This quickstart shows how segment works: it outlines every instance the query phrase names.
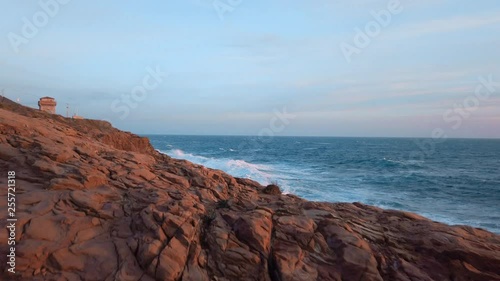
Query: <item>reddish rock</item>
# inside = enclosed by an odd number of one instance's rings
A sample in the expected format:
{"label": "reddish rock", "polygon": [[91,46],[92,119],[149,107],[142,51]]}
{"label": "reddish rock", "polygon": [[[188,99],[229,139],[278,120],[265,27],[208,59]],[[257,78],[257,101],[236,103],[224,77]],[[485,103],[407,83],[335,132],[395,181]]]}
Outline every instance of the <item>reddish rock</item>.
{"label": "reddish rock", "polygon": [[[16,277],[5,271],[0,274],[0,280],[183,280],[393,280],[500,280],[500,236],[483,230],[465,226],[447,226],[410,213],[382,209],[357,203],[321,203],[309,202],[292,195],[283,195],[277,186],[263,186],[251,180],[234,178],[220,171],[213,170],[182,160],[173,159],[154,150],[147,139],[114,129],[108,122],[92,120],[73,120],[27,108],[3,98],[0,102],[0,166],[4,171],[15,170],[17,177],[17,203]],[[5,227],[0,232],[0,247],[6,249],[8,233]],[[0,189],[0,209],[7,209],[6,189]],[[6,255],[0,255],[0,263],[6,265]],[[6,186],[6,177],[0,177],[0,185]],[[0,212],[0,219],[5,221],[7,212]]]}

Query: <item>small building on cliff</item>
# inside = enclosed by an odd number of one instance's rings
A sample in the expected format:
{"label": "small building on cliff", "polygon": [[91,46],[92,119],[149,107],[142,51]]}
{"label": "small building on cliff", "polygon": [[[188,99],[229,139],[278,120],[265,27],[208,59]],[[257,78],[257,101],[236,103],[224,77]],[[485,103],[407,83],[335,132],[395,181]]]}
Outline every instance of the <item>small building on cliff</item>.
{"label": "small building on cliff", "polygon": [[39,110],[42,111],[48,112],[54,114],[56,113],[56,109],[57,103],[55,99],[47,96],[45,97],[40,98],[39,103],[38,101]]}

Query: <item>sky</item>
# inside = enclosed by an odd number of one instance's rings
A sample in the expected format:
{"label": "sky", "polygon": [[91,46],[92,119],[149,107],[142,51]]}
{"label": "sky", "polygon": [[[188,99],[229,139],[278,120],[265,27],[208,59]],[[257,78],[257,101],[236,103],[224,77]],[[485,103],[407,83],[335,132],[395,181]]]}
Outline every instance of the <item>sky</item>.
{"label": "sky", "polygon": [[0,86],[5,96],[36,108],[39,97],[52,96],[58,101],[57,113],[66,115],[66,108],[87,118],[108,120],[118,128],[140,134],[251,135],[404,137],[433,137],[500,138],[500,2],[496,0],[471,1],[418,0],[320,0],[300,1],[270,0],[99,1],[57,0],[25,1],[0,0]]}

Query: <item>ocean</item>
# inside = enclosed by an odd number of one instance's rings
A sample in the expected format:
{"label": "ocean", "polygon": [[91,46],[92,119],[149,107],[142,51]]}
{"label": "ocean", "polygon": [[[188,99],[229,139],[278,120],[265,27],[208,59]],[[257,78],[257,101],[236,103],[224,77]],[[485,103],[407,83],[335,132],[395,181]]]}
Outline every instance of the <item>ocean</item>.
{"label": "ocean", "polygon": [[148,135],[153,146],[161,152],[175,158],[184,159],[212,168],[222,170],[234,176],[249,178],[264,184],[277,183],[285,193],[291,193],[311,201],[342,202],[359,202],[384,208],[410,211],[440,222],[478,227],[500,234],[500,140],[474,139],[448,139],[444,140],[392,138],[341,138],[319,137],[281,137],[267,138],[236,136],[194,136]]}

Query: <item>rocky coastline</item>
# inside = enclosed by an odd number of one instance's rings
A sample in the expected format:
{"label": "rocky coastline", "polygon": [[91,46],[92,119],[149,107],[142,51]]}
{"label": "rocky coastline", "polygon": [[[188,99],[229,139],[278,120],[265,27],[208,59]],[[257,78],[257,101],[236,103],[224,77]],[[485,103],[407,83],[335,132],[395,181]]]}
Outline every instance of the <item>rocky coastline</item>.
{"label": "rocky coastline", "polygon": [[7,188],[7,171],[15,171],[16,202],[15,275],[5,269],[0,274],[0,280],[122,280],[126,281],[179,280],[344,280],[440,280],[500,280],[500,235],[467,226],[448,226],[411,213],[382,209],[358,203],[326,203],[310,202],[292,195],[281,194],[277,186],[266,187],[247,179],[235,178],[221,171],[209,169],[183,160],[174,159],[155,151],[147,139],[115,129],[105,121],[71,119],[25,107],[5,98],[0,101],[0,204],[2,227],[0,232],[1,264],[5,266],[9,261],[9,243]]}

